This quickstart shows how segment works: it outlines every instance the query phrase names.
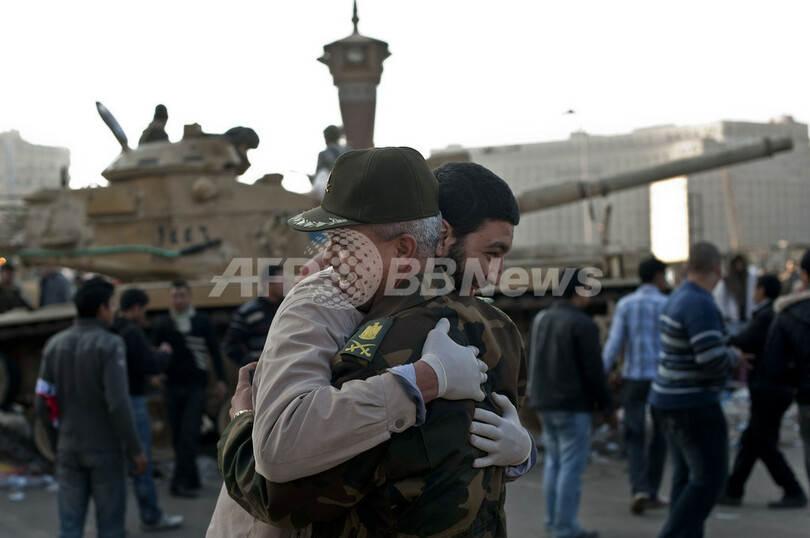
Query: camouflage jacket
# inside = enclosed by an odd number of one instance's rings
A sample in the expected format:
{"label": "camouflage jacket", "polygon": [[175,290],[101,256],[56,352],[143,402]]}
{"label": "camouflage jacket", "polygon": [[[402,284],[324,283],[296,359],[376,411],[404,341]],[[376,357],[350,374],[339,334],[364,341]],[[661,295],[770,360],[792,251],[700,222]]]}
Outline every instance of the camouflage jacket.
{"label": "camouflage jacket", "polygon": [[506,536],[504,467],[473,468],[472,461],[483,454],[469,444],[469,429],[475,406],[498,412],[489,395],[494,391],[506,395],[518,408],[525,394],[526,360],[521,338],[512,321],[501,311],[475,298],[455,294],[426,298],[418,294],[387,298],[370,310],[363,323],[333,360],[333,384],[338,387],[348,381],[370,377],[397,365],[418,361],[425,337],[441,317],[451,321],[450,337],[461,345],[474,345],[481,350],[479,357],[489,365],[488,378],[483,387],[488,397],[482,402],[437,400],[428,403],[425,424],[393,435],[390,440],[323,473],[282,484],[269,482],[255,472],[251,442],[252,418],[243,416],[229,425],[219,443],[219,462],[230,496],[255,517],[270,524],[295,528],[313,523],[313,536],[377,537],[382,536],[459,537]]}

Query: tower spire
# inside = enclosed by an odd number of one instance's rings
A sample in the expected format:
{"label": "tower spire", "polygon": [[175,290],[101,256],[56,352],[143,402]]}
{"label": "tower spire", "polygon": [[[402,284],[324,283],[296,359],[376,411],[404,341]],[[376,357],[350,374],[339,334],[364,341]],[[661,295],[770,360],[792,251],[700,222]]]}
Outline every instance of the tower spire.
{"label": "tower spire", "polygon": [[353,33],[355,34],[359,34],[358,27],[359,18],[357,14],[357,2],[358,1],[354,0],[353,7],[353,16],[352,21],[354,26],[354,30]]}

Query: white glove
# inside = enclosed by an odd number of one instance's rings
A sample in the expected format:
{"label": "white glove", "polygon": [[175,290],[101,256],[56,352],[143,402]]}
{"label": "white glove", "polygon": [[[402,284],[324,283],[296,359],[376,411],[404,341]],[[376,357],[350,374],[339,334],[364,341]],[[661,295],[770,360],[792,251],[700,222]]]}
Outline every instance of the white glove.
{"label": "white glove", "polygon": [[484,400],[485,395],[480,386],[487,378],[486,372],[488,368],[484,362],[476,358],[479,350],[474,346],[462,346],[453,341],[448,335],[451,323],[443,317],[428,334],[423,347],[423,355],[421,359],[433,369],[438,379],[438,396],[450,400],[472,399],[479,402]]}
{"label": "white glove", "polygon": [[473,467],[501,466],[516,466],[525,462],[530,456],[532,444],[528,431],[521,425],[517,410],[506,396],[493,392],[492,399],[503,411],[503,417],[499,416],[495,413],[482,409],[476,408],[470,430],[470,444],[488,454],[484,457],[476,459],[473,463]]}

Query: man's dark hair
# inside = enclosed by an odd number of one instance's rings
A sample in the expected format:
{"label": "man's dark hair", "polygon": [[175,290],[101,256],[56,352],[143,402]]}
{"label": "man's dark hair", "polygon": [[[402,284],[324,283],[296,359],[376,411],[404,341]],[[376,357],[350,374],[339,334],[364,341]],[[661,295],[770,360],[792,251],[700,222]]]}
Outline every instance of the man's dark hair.
{"label": "man's dark hair", "polygon": [[338,141],[342,133],[342,129],[340,127],[333,125],[329,125],[324,129],[323,133],[326,144],[333,143]]}
{"label": "man's dark hair", "polygon": [[808,249],[803,255],[799,264],[800,268],[806,272],[810,275],[810,249]]}
{"label": "man's dark hair", "polygon": [[640,262],[638,271],[642,283],[651,283],[657,274],[661,273],[665,273],[667,267],[665,263],[652,256]]}
{"label": "man's dark hair", "polygon": [[176,280],[171,283],[170,288],[184,288],[188,291],[190,291],[190,287],[187,281],[185,280]]}
{"label": "man's dark hair", "polygon": [[760,287],[764,289],[765,294],[768,299],[775,299],[780,295],[781,289],[781,283],[778,278],[778,277],[772,274],[765,274],[757,278],[756,287]]}
{"label": "man's dark hair", "polygon": [[146,306],[149,301],[147,294],[142,290],[138,288],[130,288],[123,292],[120,299],[120,307],[121,311],[126,311],[135,306]]}
{"label": "man's dark hair", "polygon": [[439,204],[442,216],[450,223],[456,236],[461,240],[465,236],[479,229],[487,219],[509,222],[513,225],[518,225],[520,218],[517,202],[510,188],[505,181],[488,169],[476,163],[463,163],[451,162],[432,170],[439,183]]}
{"label": "man's dark hair", "polygon": [[4,272],[9,271],[7,272],[15,271],[16,269],[14,265],[9,262],[4,263],[6,264],[0,265],[0,272]]}
{"label": "man's dark hair", "polygon": [[690,248],[689,257],[687,264],[687,271],[693,272],[699,274],[706,274],[715,270],[718,265],[722,263],[722,255],[716,246],[709,242],[700,242],[695,244]]}
{"label": "man's dark hair", "polygon": [[83,283],[74,296],[74,301],[79,318],[96,318],[100,306],[108,304],[114,292],[114,285],[100,277],[95,277]]}

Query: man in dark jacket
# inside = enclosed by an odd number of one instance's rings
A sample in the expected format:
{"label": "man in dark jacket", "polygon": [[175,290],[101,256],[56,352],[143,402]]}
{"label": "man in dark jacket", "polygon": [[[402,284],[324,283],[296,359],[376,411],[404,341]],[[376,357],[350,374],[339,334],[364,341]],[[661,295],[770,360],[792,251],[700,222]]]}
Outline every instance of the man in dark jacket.
{"label": "man in dark jacket", "polygon": [[[776,316],[768,335],[762,360],[763,377],[777,386],[788,387],[796,393],[796,400],[799,406],[800,427],[804,448],[806,471],[810,479],[810,249],[804,253],[800,263],[800,276],[805,290],[781,298],[773,305]],[[806,498],[794,498],[782,499],[782,506],[802,505],[806,504]]]}
{"label": "man in dark jacket", "polygon": [[251,362],[258,361],[264,348],[270,326],[284,297],[284,286],[282,274],[283,266],[271,265],[264,269],[261,276],[261,282],[263,286],[263,293],[258,297],[243,305],[234,313],[224,339],[223,344],[226,355],[241,367]]}
{"label": "man in dark jacket", "polygon": [[45,345],[39,377],[36,384],[36,410],[47,423],[58,426],[57,473],[59,488],[58,504],[61,536],[82,536],[88,503],[91,497],[95,507],[96,523],[100,536],[123,538],[126,493],[125,470],[125,455],[134,462],[134,474],[143,473],[147,467],[147,461],[138,440],[127,391],[125,346],[122,338],[109,330],[113,317],[112,297],[114,286],[98,277],[86,282],[73,298],[79,315],[75,325],[51,337]]}
{"label": "man in dark jacket", "polygon": [[589,301],[591,291],[586,285],[590,280],[584,270],[576,270],[567,282],[563,279],[560,285],[564,287],[561,300],[538,314],[533,320],[529,348],[529,405],[537,411],[543,427],[543,440],[546,450],[543,484],[546,507],[545,527],[552,536],[590,538],[598,536],[598,532],[582,530],[577,521],[582,474],[586,466],[590,449],[593,412],[608,413],[608,419],[613,427],[616,421],[602,365],[598,328],[592,319],[583,312]]}
{"label": "man in dark jacket", "polygon": [[780,295],[781,285],[777,276],[767,274],[758,278],[754,292],[755,308],[752,321],[740,334],[729,339],[729,344],[738,347],[744,352],[754,355],[753,368],[747,373],[751,402],[749,423],[740,440],[740,447],[733,465],[724,496],[718,503],[735,506],[740,505],[744,492],[744,485],[757,459],[761,459],[774,480],[785,491],[782,499],[768,504],[769,508],[800,507],[807,505],[806,497],[793,472],[778,447],[781,418],[794,399],[792,393],[779,387],[775,387],[761,379],[761,366],[757,359],[762,357],[769,328],[774,318],[773,301]]}
{"label": "man in dark jacket", "polygon": [[178,497],[194,498],[201,487],[196,461],[199,450],[202,417],[205,410],[205,393],[208,377],[208,353],[213,364],[218,380],[216,386],[217,394],[220,399],[224,398],[226,391],[225,376],[219,347],[213,326],[206,315],[197,312],[191,304],[191,289],[185,281],[175,281],[170,288],[171,307],[168,315],[158,319],[153,327],[153,345],[168,343],[172,349],[171,358],[165,373],[167,377],[165,394],[169,424],[171,428],[176,461],[169,492]]}
{"label": "man in dark jacket", "polygon": [[111,328],[125,340],[130,399],[136,429],[143,449],[150,466],[145,473],[133,477],[133,487],[138,506],[143,530],[148,531],[168,530],[180,527],[184,521],[181,515],[170,515],[163,512],[158,504],[157,494],[153,478],[151,463],[151,422],[147,407],[148,378],[163,372],[169,359],[171,350],[168,344],[163,344],[158,352],[153,351],[145,331],[141,327],[145,319],[148,297],[143,290],[136,288],[129,288],[121,294],[119,315],[115,320]]}
{"label": "man in dark jacket", "polygon": [[19,288],[14,281],[16,273],[16,268],[10,263],[5,263],[0,268],[0,313],[16,308],[24,308],[28,310],[33,309],[29,303],[23,298]]}

